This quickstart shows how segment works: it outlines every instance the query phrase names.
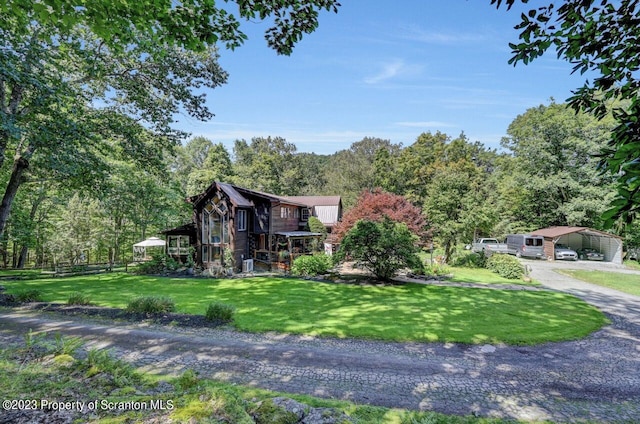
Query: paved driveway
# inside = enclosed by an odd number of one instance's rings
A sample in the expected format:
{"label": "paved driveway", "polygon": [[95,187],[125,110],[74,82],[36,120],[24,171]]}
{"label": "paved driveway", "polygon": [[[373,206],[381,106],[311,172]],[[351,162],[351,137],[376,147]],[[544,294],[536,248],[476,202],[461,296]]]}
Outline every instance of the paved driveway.
{"label": "paved driveway", "polygon": [[607,312],[613,323],[583,340],[530,347],[449,344],[389,343],[354,340],[323,339],[275,334],[252,335],[223,329],[185,330],[117,324],[109,326],[70,319],[51,319],[25,312],[0,311],[0,342],[19,341],[26,330],[54,332],[84,337],[91,346],[112,349],[120,357],[152,372],[177,373],[189,368],[199,371],[203,376],[275,390],[309,394],[323,397],[347,399],[360,403],[461,414],[572,422],[588,420],[595,422],[640,422],[640,299],[594,288],[556,274],[545,262],[532,263],[534,277],[550,287],[568,290],[597,305]]}

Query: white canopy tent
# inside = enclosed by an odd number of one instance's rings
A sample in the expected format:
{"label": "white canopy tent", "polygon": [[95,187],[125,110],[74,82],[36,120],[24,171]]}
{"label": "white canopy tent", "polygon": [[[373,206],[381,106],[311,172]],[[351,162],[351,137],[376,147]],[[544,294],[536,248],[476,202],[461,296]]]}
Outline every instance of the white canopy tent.
{"label": "white canopy tent", "polygon": [[165,241],[156,237],[152,237],[140,242],[133,245],[133,260],[138,262],[148,260],[151,258],[147,254],[147,248],[150,247],[152,248],[157,247],[163,247],[167,244]]}

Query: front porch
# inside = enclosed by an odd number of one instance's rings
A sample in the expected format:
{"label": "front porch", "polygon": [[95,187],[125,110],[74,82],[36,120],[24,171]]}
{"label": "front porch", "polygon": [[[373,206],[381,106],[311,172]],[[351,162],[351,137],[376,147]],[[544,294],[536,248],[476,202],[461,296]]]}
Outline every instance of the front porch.
{"label": "front porch", "polygon": [[265,243],[266,235],[262,235],[253,252],[253,258],[256,266],[265,268],[270,271],[274,269],[284,271],[289,271],[295,259],[300,256],[306,255],[310,255],[319,250],[322,245],[321,240],[324,234],[304,231],[293,231],[289,232],[279,232],[268,236],[271,242]]}

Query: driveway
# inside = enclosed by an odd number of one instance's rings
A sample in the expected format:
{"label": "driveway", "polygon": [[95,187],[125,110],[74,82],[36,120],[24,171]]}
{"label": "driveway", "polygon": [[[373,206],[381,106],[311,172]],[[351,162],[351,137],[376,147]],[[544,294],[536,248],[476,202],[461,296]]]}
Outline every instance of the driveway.
{"label": "driveway", "polygon": [[116,355],[150,372],[177,374],[187,369],[197,370],[202,376],[274,390],[350,400],[359,403],[460,414],[562,422],[640,422],[640,299],[598,289],[558,275],[544,262],[532,262],[533,276],[549,287],[570,291],[605,310],[613,324],[582,340],[530,347],[450,344],[390,343],[356,340],[331,339],[275,334],[246,334],[227,329],[183,330],[172,328],[124,324],[107,325],[66,318],[55,319],[24,311],[0,311],[0,342],[19,342],[27,329],[81,336],[87,341],[89,347],[112,348]]}

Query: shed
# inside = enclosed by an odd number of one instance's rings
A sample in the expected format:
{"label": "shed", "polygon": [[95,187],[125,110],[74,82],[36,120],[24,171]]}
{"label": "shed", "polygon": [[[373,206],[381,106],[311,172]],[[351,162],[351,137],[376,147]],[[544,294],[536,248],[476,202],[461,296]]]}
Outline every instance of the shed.
{"label": "shed", "polygon": [[544,247],[545,255],[550,258],[554,258],[554,249],[556,244],[560,243],[568,246],[575,250],[583,248],[593,248],[603,253],[606,261],[618,264],[622,264],[623,252],[623,242],[621,237],[606,232],[585,227],[565,226],[555,226],[534,231],[530,234],[544,237],[545,242]]}

